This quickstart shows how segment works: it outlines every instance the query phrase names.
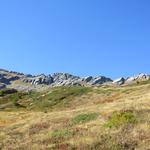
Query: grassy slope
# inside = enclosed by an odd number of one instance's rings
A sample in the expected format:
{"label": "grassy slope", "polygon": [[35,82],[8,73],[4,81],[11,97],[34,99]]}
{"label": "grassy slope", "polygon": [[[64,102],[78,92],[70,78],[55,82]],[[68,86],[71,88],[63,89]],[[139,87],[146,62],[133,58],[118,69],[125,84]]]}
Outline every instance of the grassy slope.
{"label": "grassy slope", "polygon": [[132,86],[118,87],[104,87],[92,88],[78,87],[66,88],[64,87],[56,88],[40,93],[16,93],[7,95],[3,95],[0,99],[0,147],[5,150],[10,149],[26,150],[31,149],[35,150],[44,149],[42,150],[51,149],[57,149],[64,150],[68,149],[72,150],[76,149],[81,150],[95,149],[100,150],[125,150],[129,149],[146,150],[150,149],[150,83],[144,83]]}

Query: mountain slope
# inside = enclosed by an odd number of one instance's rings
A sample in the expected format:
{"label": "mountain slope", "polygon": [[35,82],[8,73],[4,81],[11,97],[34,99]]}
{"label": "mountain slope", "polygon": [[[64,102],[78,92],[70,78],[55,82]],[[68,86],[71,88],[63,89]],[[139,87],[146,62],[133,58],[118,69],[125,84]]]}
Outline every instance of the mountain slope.
{"label": "mountain slope", "polygon": [[0,136],[1,149],[25,149],[27,150],[32,149],[34,150],[39,149],[43,150],[47,149],[68,150],[66,149],[97,150],[129,150],[133,149],[140,150],[146,150],[150,149],[150,82],[149,81],[143,81],[135,84],[120,86],[113,86],[91,87],[84,87],[80,86],[74,87],[55,87],[44,90],[45,91],[36,92],[28,91],[30,92],[19,91],[7,89],[0,92],[0,127],[1,131]]}

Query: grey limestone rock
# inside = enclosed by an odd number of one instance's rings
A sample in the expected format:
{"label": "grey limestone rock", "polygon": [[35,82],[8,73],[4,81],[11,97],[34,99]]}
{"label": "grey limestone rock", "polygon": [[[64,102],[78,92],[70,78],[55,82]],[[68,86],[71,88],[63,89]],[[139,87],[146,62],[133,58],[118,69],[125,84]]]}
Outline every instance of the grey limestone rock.
{"label": "grey limestone rock", "polygon": [[124,84],[125,80],[122,76],[121,78],[119,78],[113,81],[113,84],[120,85]]}
{"label": "grey limestone rock", "polygon": [[126,83],[131,83],[135,81],[145,81],[150,79],[150,75],[142,73],[139,74],[128,78],[127,77]]}

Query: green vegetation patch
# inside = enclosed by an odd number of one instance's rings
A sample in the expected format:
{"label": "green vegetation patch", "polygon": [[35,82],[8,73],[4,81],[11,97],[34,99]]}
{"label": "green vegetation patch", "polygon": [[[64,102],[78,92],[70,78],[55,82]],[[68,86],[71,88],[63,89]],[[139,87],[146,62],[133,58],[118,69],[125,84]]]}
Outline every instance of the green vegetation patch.
{"label": "green vegetation patch", "polygon": [[4,89],[6,90],[1,90],[0,93],[1,97],[0,98],[0,106],[1,104],[0,109],[10,108],[12,108],[25,107],[18,102],[21,101],[27,94],[27,93],[15,90],[16,89]]}
{"label": "green vegetation patch", "polygon": [[79,96],[86,93],[90,91],[90,88],[84,87],[59,87],[61,88],[57,88],[52,91],[48,96],[49,101],[50,100],[54,100],[55,102],[56,104],[57,102],[57,100],[62,100],[69,97]]}
{"label": "green vegetation patch", "polygon": [[49,108],[47,109],[54,108],[63,108],[69,106],[74,98],[78,96],[80,96],[91,91],[89,90],[92,88],[82,87],[59,87],[52,89],[52,91],[51,91],[43,97],[41,97],[37,100],[36,101],[36,107],[41,110],[45,109]]}
{"label": "green vegetation patch", "polygon": [[74,125],[75,124],[79,124],[84,123],[97,119],[98,115],[98,113],[88,113],[86,114],[80,114],[74,117],[72,121]]}
{"label": "green vegetation patch", "polygon": [[120,93],[120,88],[117,88],[113,87],[115,88],[105,87],[100,87],[100,88],[93,90],[98,94],[103,94],[108,96],[112,94],[113,93]]}
{"label": "green vegetation patch", "polygon": [[105,125],[105,126],[110,128],[117,127],[115,128],[129,124],[133,124],[137,123],[137,117],[134,111],[130,110],[125,110],[127,111],[115,112],[113,113]]}
{"label": "green vegetation patch", "polygon": [[55,87],[57,88],[53,88],[49,91],[41,92],[32,92],[34,91],[28,92],[23,92],[17,91],[13,89],[9,89],[1,90],[0,93],[0,104],[2,104],[0,108],[0,109],[3,108],[3,110],[7,108],[12,109],[21,107],[22,109],[23,107],[29,110],[48,111],[48,110],[65,108],[71,106],[74,99],[76,97],[80,96],[89,92],[92,91],[90,87]]}
{"label": "green vegetation patch", "polygon": [[50,137],[53,139],[57,139],[69,137],[73,135],[73,132],[70,131],[66,129],[61,129],[63,130],[59,130],[53,131],[54,132],[50,133]]}

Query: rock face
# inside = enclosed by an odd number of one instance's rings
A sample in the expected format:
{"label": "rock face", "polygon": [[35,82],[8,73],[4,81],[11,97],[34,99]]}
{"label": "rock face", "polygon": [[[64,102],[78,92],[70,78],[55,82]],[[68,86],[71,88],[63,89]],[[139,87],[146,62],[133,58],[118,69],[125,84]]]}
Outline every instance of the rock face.
{"label": "rock face", "polygon": [[[111,82],[112,80],[109,78],[103,76],[93,77],[91,76],[82,78],[78,76],[76,76],[66,73],[55,73],[52,75],[48,75],[40,74],[42,75],[33,76],[29,74],[27,75],[22,74],[24,73],[20,73],[12,71],[11,72],[1,69],[0,70],[0,83],[3,83],[7,85],[11,84],[12,81],[14,81],[18,80],[25,83],[28,83],[28,85],[35,85],[33,86],[40,85],[58,86],[78,86],[95,85],[100,85],[107,82]],[[22,86],[18,85],[19,89],[21,89],[21,87]],[[27,87],[22,87],[25,88]]]}
{"label": "rock face", "polygon": [[102,76],[95,77],[89,76],[82,79],[82,81],[83,81],[89,85],[100,85],[106,82],[111,82],[113,81],[109,78]]}
{"label": "rock face", "polygon": [[6,88],[6,85],[4,84],[0,84],[0,90]]}
{"label": "rock face", "polygon": [[10,84],[11,81],[14,81],[19,79],[19,77],[17,76],[7,76],[4,74],[0,74],[0,83],[9,84]]}
{"label": "rock face", "polygon": [[92,76],[89,76],[84,78],[83,77],[83,81],[87,82],[86,83],[91,81],[92,79],[93,81],[93,77]]}
{"label": "rock face", "polygon": [[99,76],[94,78],[92,78],[94,79],[90,81],[91,85],[92,85],[102,84],[106,82],[110,82],[113,81],[109,78],[103,76]]}
{"label": "rock face", "polygon": [[75,85],[76,83],[80,78],[81,77],[70,75],[72,74],[64,73],[55,73],[52,75],[53,81],[53,85],[56,86],[62,86],[69,85],[67,86],[71,85]]}
{"label": "rock face", "polygon": [[113,81],[113,83],[117,85],[121,85],[125,83],[125,78],[121,77],[122,78],[119,78]]}
{"label": "rock face", "polygon": [[53,83],[53,79],[50,75],[46,76],[43,74],[42,75],[36,76],[36,77],[32,79],[31,84],[36,85],[43,84],[47,84],[48,85]]}
{"label": "rock face", "polygon": [[150,75],[144,74],[145,73],[141,73],[132,77],[127,78],[126,83],[131,83],[135,81],[145,81],[150,79]]}
{"label": "rock face", "polygon": [[47,87],[66,86],[90,86],[109,85],[116,85],[129,84],[136,81],[141,81],[150,80],[150,76],[146,74],[141,73],[141,74],[131,77],[130,77],[126,79],[122,77],[117,79],[113,81],[111,79],[104,76],[100,76],[94,77],[93,76],[83,77],[76,76],[66,73],[55,73],[51,75],[45,75],[43,74],[35,76],[29,74],[25,75],[26,74],[11,71],[10,73],[9,71],[2,69],[0,69],[0,89],[7,88],[5,87],[11,88],[15,88],[19,90],[24,90],[28,91],[36,89],[46,88]]}

